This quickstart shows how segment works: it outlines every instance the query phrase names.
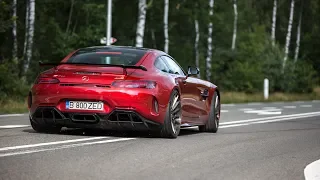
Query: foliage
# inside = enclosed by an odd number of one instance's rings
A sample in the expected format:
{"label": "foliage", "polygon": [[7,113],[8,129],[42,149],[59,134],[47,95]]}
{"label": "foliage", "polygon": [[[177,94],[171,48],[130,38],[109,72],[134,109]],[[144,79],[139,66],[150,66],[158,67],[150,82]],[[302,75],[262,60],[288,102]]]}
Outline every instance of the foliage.
{"label": "foliage", "polygon": [[7,101],[9,99],[14,99],[19,100],[23,99],[27,97],[28,91],[28,86],[24,85],[24,83],[19,78],[17,74],[13,73],[12,72],[15,67],[17,67],[10,63],[3,63],[5,64],[0,64],[0,85],[1,83],[0,90],[0,104],[3,102]]}
{"label": "foliage", "polygon": [[[200,38],[199,47],[201,76],[205,79],[208,21],[213,21],[213,42],[212,75],[211,81],[216,84],[224,91],[238,91],[250,93],[255,93],[262,90],[264,77],[270,79],[270,92],[297,92],[306,93],[311,91],[315,85],[319,84],[320,68],[320,49],[320,25],[314,22],[319,22],[320,18],[319,12],[320,8],[319,2],[315,0],[306,1],[302,7],[303,13],[300,56],[297,63],[293,63],[298,19],[300,8],[296,8],[295,12],[289,58],[283,74],[282,65],[284,50],[284,46],[287,30],[290,6],[290,0],[279,0],[276,34],[277,43],[274,47],[270,41],[270,35],[273,1],[258,1],[252,0],[238,1],[238,32],[235,52],[231,50],[233,26],[233,0],[215,1],[214,14],[209,20],[208,12],[208,0],[170,0],[169,9],[169,53],[185,68],[189,65],[194,65],[194,42],[195,38],[194,19],[197,18],[199,22]],[[106,35],[106,0],[74,0],[73,10],[71,14],[72,1],[56,0],[36,0],[36,8],[35,31],[33,51],[33,55],[26,84],[20,80],[18,75],[21,68],[17,68],[23,59],[22,55],[24,44],[26,1],[17,1],[17,17],[11,18],[11,10],[12,0],[0,0],[0,10],[0,70],[0,94],[2,99],[11,96],[24,96],[29,86],[41,70],[37,64],[39,60],[47,62],[58,62],[72,51],[81,47],[101,45],[99,40]],[[112,23],[112,36],[118,39],[117,45],[123,45],[134,46],[138,11],[138,0],[127,1],[113,0]],[[144,47],[163,50],[164,46],[163,19],[163,12],[164,2],[160,0],[148,0],[147,17],[144,38]],[[15,18],[17,20],[18,52],[20,63],[9,61],[12,57],[12,23]],[[296,7],[301,6],[301,0],[296,0]]]}

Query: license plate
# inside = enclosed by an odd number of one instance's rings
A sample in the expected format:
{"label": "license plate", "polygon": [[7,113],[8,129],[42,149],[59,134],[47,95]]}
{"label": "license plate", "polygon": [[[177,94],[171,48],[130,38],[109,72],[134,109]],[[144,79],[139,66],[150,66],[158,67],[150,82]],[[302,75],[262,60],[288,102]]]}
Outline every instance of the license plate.
{"label": "license plate", "polygon": [[66,109],[70,109],[83,110],[103,110],[103,102],[95,102],[79,101],[66,101]]}

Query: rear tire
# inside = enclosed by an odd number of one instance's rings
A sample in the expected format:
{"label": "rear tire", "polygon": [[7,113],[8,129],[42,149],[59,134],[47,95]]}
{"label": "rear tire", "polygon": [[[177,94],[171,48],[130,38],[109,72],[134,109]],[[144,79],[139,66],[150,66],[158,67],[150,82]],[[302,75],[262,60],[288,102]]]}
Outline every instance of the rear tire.
{"label": "rear tire", "polygon": [[180,132],[181,118],[182,113],[181,112],[181,106],[180,95],[178,91],[176,90],[174,90],[171,95],[170,98],[167,109],[166,115],[163,126],[161,130],[161,136],[165,138],[177,138]]}
{"label": "rear tire", "polygon": [[56,126],[50,126],[44,125],[37,123],[33,122],[30,118],[30,123],[34,131],[35,130],[36,132],[43,133],[55,133],[55,134],[60,132],[62,127]]}
{"label": "rear tire", "polygon": [[220,109],[221,105],[220,102],[220,98],[217,93],[216,91],[213,96],[211,106],[208,120],[206,124],[204,125],[199,126],[199,131],[202,132],[208,132],[217,133],[219,127],[220,113]]}

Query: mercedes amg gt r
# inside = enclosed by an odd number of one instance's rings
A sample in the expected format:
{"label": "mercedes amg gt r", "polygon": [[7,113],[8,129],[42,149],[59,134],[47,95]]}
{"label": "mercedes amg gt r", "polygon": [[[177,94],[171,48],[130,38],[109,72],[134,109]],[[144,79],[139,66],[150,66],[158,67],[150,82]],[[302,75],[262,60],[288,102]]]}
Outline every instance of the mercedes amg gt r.
{"label": "mercedes amg gt r", "polygon": [[59,132],[62,127],[72,128],[124,130],[147,130],[156,131],[166,138],[177,138],[182,127],[198,126],[200,131],[217,133],[220,119],[220,94],[217,86],[210,82],[196,78],[199,73],[199,68],[189,66],[186,73],[173,57],[159,50],[124,46],[93,46],[79,49],[70,53],[60,63],[45,63],[39,62],[40,66],[52,66],[46,70],[40,73],[36,79],[28,95],[28,103],[30,122],[33,129],[38,132]]}

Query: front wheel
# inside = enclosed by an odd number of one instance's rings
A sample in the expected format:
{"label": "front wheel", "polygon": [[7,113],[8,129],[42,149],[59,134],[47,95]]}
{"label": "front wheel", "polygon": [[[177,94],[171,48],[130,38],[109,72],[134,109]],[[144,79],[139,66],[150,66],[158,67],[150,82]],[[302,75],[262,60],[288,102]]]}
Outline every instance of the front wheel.
{"label": "front wheel", "polygon": [[221,105],[220,102],[220,98],[217,93],[216,91],[213,96],[212,101],[209,116],[207,123],[205,125],[199,126],[199,131],[204,132],[211,132],[215,133],[217,132],[219,127],[220,113],[220,109]]}
{"label": "front wheel", "polygon": [[181,118],[182,113],[181,112],[181,104],[180,95],[178,91],[176,90],[174,90],[171,95],[170,98],[167,110],[166,115],[163,126],[161,132],[162,137],[169,138],[177,138],[180,132]]}

